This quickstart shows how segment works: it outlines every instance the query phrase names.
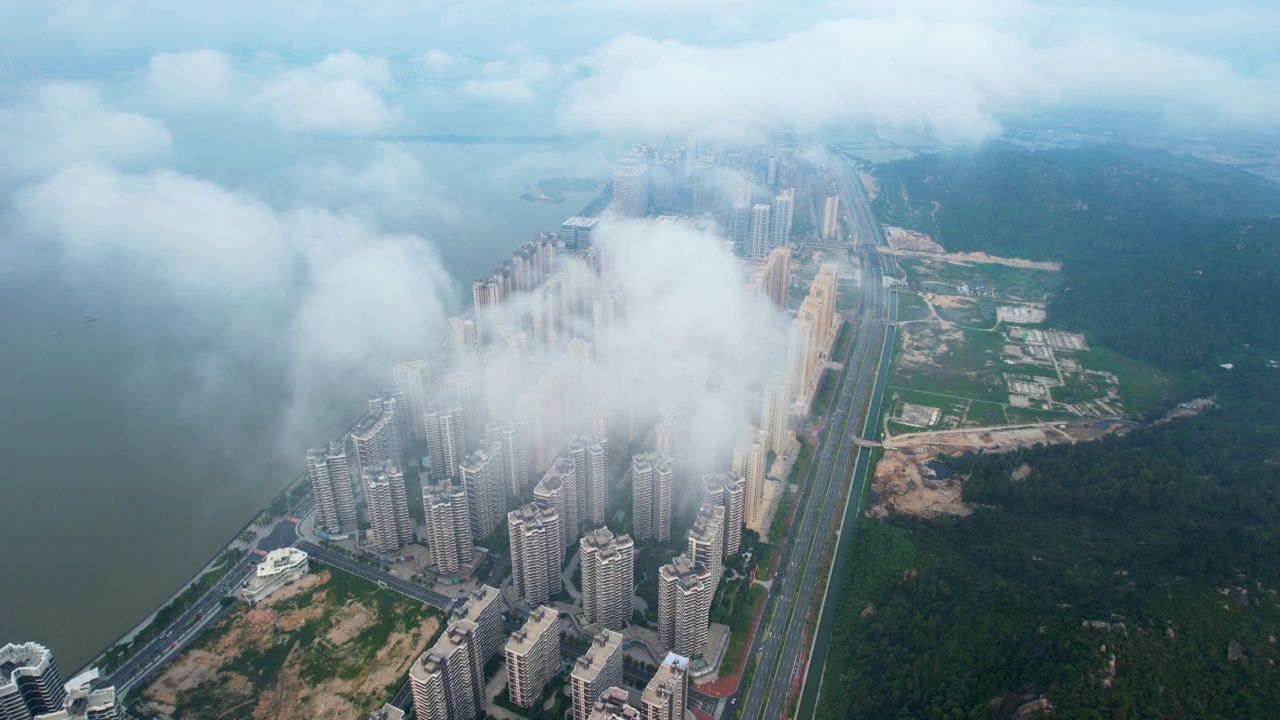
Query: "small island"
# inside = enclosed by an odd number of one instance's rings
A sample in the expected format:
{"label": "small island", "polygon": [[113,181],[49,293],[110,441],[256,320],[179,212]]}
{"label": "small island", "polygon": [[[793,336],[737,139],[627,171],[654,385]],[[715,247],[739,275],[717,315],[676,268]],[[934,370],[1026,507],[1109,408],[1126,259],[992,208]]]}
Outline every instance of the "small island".
{"label": "small island", "polygon": [[536,202],[559,203],[565,200],[565,195],[572,193],[593,193],[598,191],[600,184],[597,180],[590,178],[557,177],[539,181],[521,196],[521,199],[530,202]]}

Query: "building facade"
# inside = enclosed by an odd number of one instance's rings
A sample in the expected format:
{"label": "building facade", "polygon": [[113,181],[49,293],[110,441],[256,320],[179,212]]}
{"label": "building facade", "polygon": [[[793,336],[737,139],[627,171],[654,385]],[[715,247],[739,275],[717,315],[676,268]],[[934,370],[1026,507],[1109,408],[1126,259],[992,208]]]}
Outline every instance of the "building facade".
{"label": "building facade", "polygon": [[67,694],[58,668],[49,649],[37,643],[30,642],[21,644],[8,644],[0,649],[0,718],[22,720],[39,715],[55,712],[62,709]]}
{"label": "building facade", "polygon": [[658,591],[659,639],[664,648],[686,657],[701,657],[708,636],[710,607],[714,592],[711,576],[707,568],[694,564],[687,555],[680,555],[659,569]]}
{"label": "building facade", "polygon": [[337,444],[331,443],[320,449],[309,450],[307,454],[307,466],[317,508],[316,526],[330,533],[340,533],[344,526],[354,526],[357,519],[355,502],[347,453]]}
{"label": "building facade", "polygon": [[620,630],[630,624],[633,615],[634,573],[634,543],[628,535],[616,536],[604,526],[585,534],[580,541],[580,566],[582,603],[583,611],[589,622],[610,630]]}
{"label": "building facade", "polygon": [[512,702],[521,707],[532,707],[541,697],[546,685],[554,676],[560,660],[560,646],[559,623],[555,609],[549,606],[541,606],[534,610],[522,628],[511,635],[504,648],[508,677],[508,690]]}
{"label": "building facade", "polygon": [[408,502],[403,473],[396,465],[387,460],[377,465],[363,468],[362,480],[368,514],[372,544],[382,553],[394,553],[414,539],[414,529],[408,510]]}
{"label": "building facade", "polygon": [[738,553],[741,543],[742,528],[745,521],[745,489],[738,474],[732,471],[704,475],[702,479],[702,506],[716,506],[724,508],[723,544],[724,556],[728,557]]}
{"label": "building facade", "polygon": [[646,687],[641,698],[641,720],[683,720],[687,707],[689,663],[688,658],[673,652],[668,654]]}
{"label": "building facade", "polygon": [[623,636],[616,631],[604,630],[596,634],[588,650],[576,660],[570,676],[570,690],[574,720],[588,720],[596,701],[601,697],[607,688],[621,685],[623,672]]}
{"label": "building facade", "polygon": [[554,507],[532,503],[508,513],[509,548],[511,557],[513,585],[519,597],[531,606],[538,606],[550,601],[563,588],[560,571],[563,549],[559,514]]}
{"label": "building facade", "polygon": [[474,548],[466,493],[461,485],[447,480],[440,484],[425,486],[423,492],[423,500],[426,540],[431,557],[440,575],[457,576],[460,572],[462,564],[470,564]]}
{"label": "building facade", "polygon": [[459,464],[459,473],[467,499],[472,534],[476,541],[486,537],[500,525],[506,509],[506,498],[501,463],[501,447],[492,444],[489,448],[471,453]]}
{"label": "building facade", "polygon": [[633,501],[633,529],[637,540],[653,539],[661,542],[669,541],[670,536],[675,477],[675,461],[670,456],[651,453],[633,455],[631,469]]}
{"label": "building facade", "polygon": [[416,717],[422,720],[472,720],[482,713],[486,704],[484,694],[484,663],[481,659],[481,644],[476,624],[467,620],[452,621],[433,645],[411,666],[409,676]]}

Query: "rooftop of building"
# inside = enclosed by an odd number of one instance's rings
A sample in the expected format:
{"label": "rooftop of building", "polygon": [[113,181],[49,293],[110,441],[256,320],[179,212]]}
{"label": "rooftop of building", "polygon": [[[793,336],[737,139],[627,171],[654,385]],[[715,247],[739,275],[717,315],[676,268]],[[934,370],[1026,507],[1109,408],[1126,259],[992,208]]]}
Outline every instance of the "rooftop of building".
{"label": "rooftop of building", "polygon": [[593,639],[590,647],[584,654],[576,659],[572,673],[575,677],[590,682],[604,669],[608,661],[615,653],[620,651],[623,637],[619,632],[608,630],[602,630]]}
{"label": "rooftop of building", "polygon": [[369,720],[403,720],[406,712],[395,706],[388,703],[381,708],[372,712],[369,716]]}
{"label": "rooftop of building", "polygon": [[638,709],[628,704],[629,694],[625,689],[617,687],[610,687],[603,692],[601,696],[593,706],[590,720],[639,720],[641,714]]}
{"label": "rooftop of building", "polygon": [[269,552],[263,562],[259,563],[256,570],[256,577],[261,578],[271,577],[295,568],[306,562],[309,556],[305,551],[292,547],[286,547],[273,550]]}
{"label": "rooftop of building", "polygon": [[519,655],[528,652],[546,632],[556,632],[558,628],[558,616],[555,610],[549,606],[541,606],[532,612],[520,629],[511,634],[506,646],[506,649]]}
{"label": "rooftop of building", "polygon": [[0,681],[6,682],[12,682],[12,676],[18,670],[24,668],[38,669],[41,664],[52,659],[50,650],[45,646],[32,642],[17,644],[10,643],[0,649]]}

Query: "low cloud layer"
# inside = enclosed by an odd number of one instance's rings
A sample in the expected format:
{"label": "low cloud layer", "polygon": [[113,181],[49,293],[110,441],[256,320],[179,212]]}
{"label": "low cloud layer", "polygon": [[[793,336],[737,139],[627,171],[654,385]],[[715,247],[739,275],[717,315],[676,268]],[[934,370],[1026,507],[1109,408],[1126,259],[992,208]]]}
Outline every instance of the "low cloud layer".
{"label": "low cloud layer", "polygon": [[777,40],[712,48],[625,34],[585,57],[589,75],[564,92],[561,117],[568,127],[671,137],[699,131],[715,136],[747,137],[769,131],[809,132],[850,124],[921,131],[947,142],[977,142],[999,133],[1002,119],[1012,113],[1061,107],[1093,107],[1160,112],[1176,118],[1195,117],[1203,121],[1260,125],[1280,116],[1280,74],[1247,75],[1213,57],[1093,31],[1040,43],[992,25],[952,19],[928,20],[904,14],[889,18],[831,20]]}

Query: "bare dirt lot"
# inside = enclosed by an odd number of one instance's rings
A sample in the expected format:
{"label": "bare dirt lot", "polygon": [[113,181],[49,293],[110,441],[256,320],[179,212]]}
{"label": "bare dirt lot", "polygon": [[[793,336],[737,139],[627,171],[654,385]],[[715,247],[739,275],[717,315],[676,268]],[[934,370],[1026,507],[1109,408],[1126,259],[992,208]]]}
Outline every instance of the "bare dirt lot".
{"label": "bare dirt lot", "polygon": [[[973,451],[1004,452],[1041,443],[1046,444],[1092,440],[1111,434],[1121,434],[1135,427],[1135,423],[1114,419],[1104,419],[1058,423],[1041,423],[1013,426],[918,433],[896,436],[885,441],[884,456],[877,465],[872,489],[874,501],[866,511],[869,516],[882,517],[894,512],[923,517],[932,517],[943,514],[966,515],[973,511],[961,500],[961,479],[938,480],[930,477],[924,466],[942,453],[953,456]],[[1026,479],[1032,472],[1031,468],[1018,468],[1017,479]]]}
{"label": "bare dirt lot", "polygon": [[255,607],[241,605],[212,629],[190,650],[179,657],[143,694],[154,710],[179,718],[253,718],[257,720],[333,720],[363,717],[388,699],[412,662],[437,635],[443,618],[437,611],[339,571],[322,569],[279,591]]}

